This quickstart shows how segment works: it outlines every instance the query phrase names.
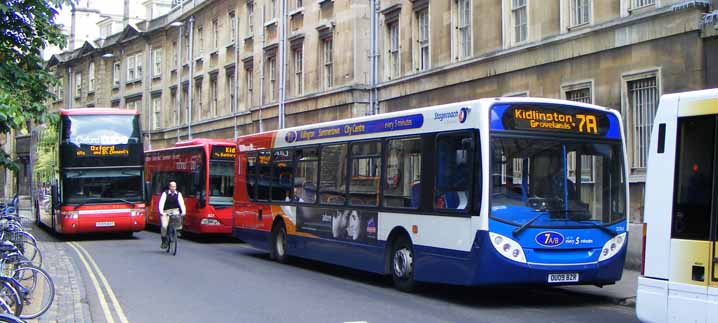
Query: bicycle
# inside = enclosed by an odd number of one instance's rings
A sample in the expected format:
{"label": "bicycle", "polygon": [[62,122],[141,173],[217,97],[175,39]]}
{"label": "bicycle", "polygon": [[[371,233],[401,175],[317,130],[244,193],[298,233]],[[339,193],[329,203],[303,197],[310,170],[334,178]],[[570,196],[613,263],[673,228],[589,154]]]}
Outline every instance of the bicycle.
{"label": "bicycle", "polygon": [[176,255],[177,251],[178,235],[179,235],[177,227],[181,227],[182,221],[181,223],[182,216],[177,212],[171,212],[167,215],[169,216],[169,221],[167,229],[167,247],[166,252]]}

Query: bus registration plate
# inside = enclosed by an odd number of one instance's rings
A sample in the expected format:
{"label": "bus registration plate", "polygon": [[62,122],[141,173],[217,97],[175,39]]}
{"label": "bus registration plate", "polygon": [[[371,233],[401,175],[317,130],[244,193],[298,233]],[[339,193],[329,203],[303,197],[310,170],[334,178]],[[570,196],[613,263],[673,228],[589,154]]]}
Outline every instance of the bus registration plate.
{"label": "bus registration plate", "polygon": [[548,283],[554,283],[573,282],[578,282],[579,280],[579,274],[577,273],[561,273],[557,274],[549,274],[548,277]]}
{"label": "bus registration plate", "polygon": [[113,221],[109,221],[107,222],[96,222],[96,227],[111,227],[115,226],[115,222]]}

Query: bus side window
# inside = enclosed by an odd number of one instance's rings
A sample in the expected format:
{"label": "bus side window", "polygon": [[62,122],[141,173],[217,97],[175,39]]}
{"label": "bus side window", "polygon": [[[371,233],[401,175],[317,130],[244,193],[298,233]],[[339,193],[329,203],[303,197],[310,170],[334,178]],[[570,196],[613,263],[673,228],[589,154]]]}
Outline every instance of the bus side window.
{"label": "bus side window", "polygon": [[346,196],[346,182],[347,144],[340,144],[338,145],[331,145],[323,146],[321,150],[321,163],[319,193],[319,200],[323,204],[345,205]]}
{"label": "bus side window", "polygon": [[270,196],[271,180],[271,153],[269,150],[259,151],[258,157],[257,170],[257,197],[256,195],[257,200],[265,201],[269,200]]}
{"label": "bus side window", "polygon": [[464,210],[468,209],[471,200],[470,196],[472,180],[472,169],[473,141],[471,133],[461,133],[459,134],[451,134],[439,135],[436,144],[436,180],[434,194],[434,207],[437,209],[445,209]]}
{"label": "bus side window", "polygon": [[292,201],[293,190],[294,162],[292,150],[273,150],[272,164],[271,199],[273,201],[288,202]]}
{"label": "bus side window", "polygon": [[247,154],[246,169],[245,174],[246,172],[246,189],[250,200],[256,200],[256,173],[257,153],[252,152]]}
{"label": "bus side window", "polygon": [[309,147],[296,150],[295,159],[296,157],[296,166],[294,176],[294,192],[292,195],[292,201],[300,203],[312,203],[316,202],[318,166],[318,149],[315,147]]}
{"label": "bus side window", "polygon": [[389,140],[387,144],[386,165],[386,179],[384,183],[383,200],[384,207],[399,208],[409,208],[416,209],[420,206],[422,154],[422,143],[419,137],[397,139]]}

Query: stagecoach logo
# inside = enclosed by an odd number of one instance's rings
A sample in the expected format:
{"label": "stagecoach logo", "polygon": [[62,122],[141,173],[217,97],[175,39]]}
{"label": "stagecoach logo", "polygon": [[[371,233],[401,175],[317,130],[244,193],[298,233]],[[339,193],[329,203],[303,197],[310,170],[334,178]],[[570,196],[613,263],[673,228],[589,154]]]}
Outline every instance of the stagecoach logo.
{"label": "stagecoach logo", "polygon": [[285,139],[287,143],[293,143],[297,138],[297,133],[294,131],[290,131],[285,135]]}
{"label": "stagecoach logo", "polygon": [[467,119],[470,109],[467,107],[462,107],[458,111],[442,112],[434,112],[434,120],[437,120],[441,122],[455,120],[459,120],[459,123],[464,123]]}
{"label": "stagecoach logo", "polygon": [[563,244],[565,239],[563,235],[557,232],[551,231],[545,231],[536,235],[535,240],[539,245],[547,247],[555,247],[559,246]]}

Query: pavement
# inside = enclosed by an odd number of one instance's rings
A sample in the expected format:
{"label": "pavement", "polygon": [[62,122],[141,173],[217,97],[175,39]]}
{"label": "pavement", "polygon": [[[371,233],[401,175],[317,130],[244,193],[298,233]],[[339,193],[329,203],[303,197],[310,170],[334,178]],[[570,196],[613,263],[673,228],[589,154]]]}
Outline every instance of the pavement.
{"label": "pavement", "polygon": [[[77,243],[85,247],[106,274],[131,322],[172,322],[198,320],[208,322],[220,317],[197,316],[196,311],[178,310],[174,313],[158,315],[156,308],[162,304],[171,307],[187,302],[187,308],[198,308],[197,298],[213,301],[200,307],[231,321],[285,321],[342,322],[347,320],[331,319],[331,314],[352,316],[359,313],[370,322],[397,321],[452,321],[479,320],[520,322],[533,319],[532,315],[511,311],[509,321],[503,318],[506,303],[515,303],[518,308],[543,315],[538,321],[555,321],[558,309],[567,315],[563,321],[591,321],[587,316],[613,317],[616,322],[635,321],[634,308],[638,271],[624,269],[622,280],[615,284],[602,287],[590,286],[570,286],[547,289],[482,289],[431,285],[428,291],[410,295],[397,292],[381,278],[355,271],[297,259],[289,267],[268,261],[263,253],[236,242],[221,243],[183,239],[178,257],[171,257],[159,251],[157,233],[140,231],[132,239],[112,240],[95,238],[79,239]],[[38,239],[44,257],[43,266],[55,280],[56,294],[52,307],[39,319],[28,322],[105,322],[97,294],[91,285],[86,270],[68,243],[32,225],[31,230]],[[184,258],[182,266],[185,270],[175,272],[173,277],[158,278],[156,270]],[[264,306],[277,302],[290,311],[303,312],[302,316],[286,316]],[[186,296],[177,294],[161,296],[170,279],[175,283]],[[376,313],[378,308],[395,312],[395,316]],[[296,276],[284,283],[275,277]],[[23,217],[31,218],[29,210],[20,210]],[[199,272],[205,272],[201,281],[194,279]],[[316,305],[322,313],[318,314],[309,310]],[[351,310],[351,306],[358,306],[366,311]],[[363,300],[363,305],[352,304],[357,299]],[[590,313],[579,310],[591,306]],[[241,303],[242,313],[236,313]],[[447,307],[452,309],[449,317]],[[223,277],[234,277],[230,281]]]}

